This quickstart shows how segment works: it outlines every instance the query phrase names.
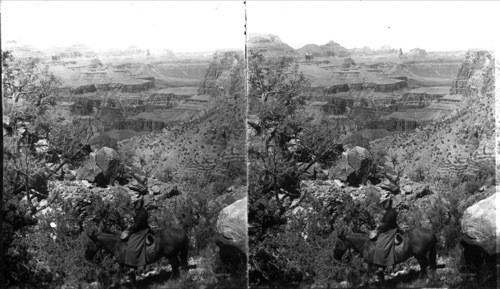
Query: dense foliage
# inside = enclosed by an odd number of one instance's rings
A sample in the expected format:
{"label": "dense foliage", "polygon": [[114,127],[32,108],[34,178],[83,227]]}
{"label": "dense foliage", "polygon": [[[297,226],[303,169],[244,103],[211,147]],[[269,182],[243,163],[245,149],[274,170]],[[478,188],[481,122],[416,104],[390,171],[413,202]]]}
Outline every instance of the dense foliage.
{"label": "dense foliage", "polygon": [[[292,59],[287,57],[268,58],[258,53],[251,52],[249,56],[249,119],[248,123],[252,130],[249,140],[248,156],[249,160],[249,225],[250,283],[269,282],[282,282],[291,283],[304,279],[304,263],[297,267],[288,261],[281,251],[296,245],[303,249],[307,248],[311,243],[302,239],[303,226],[289,224],[291,213],[301,205],[308,195],[300,193],[300,184],[305,175],[315,175],[322,166],[331,165],[342,151],[338,141],[342,128],[330,119],[314,117],[305,111],[304,106],[308,98],[309,84]],[[295,254],[295,258],[309,254],[305,251],[301,254]],[[275,269],[266,267],[275,265]],[[321,241],[329,242],[327,238]],[[309,262],[306,266],[313,265]]]}
{"label": "dense foliage", "polygon": [[[63,166],[78,163],[85,154],[84,147],[85,139],[92,134],[91,130],[86,129],[85,124],[79,123],[72,124],[64,121],[58,114],[54,113],[54,106],[59,93],[58,82],[53,75],[48,72],[48,68],[41,65],[39,60],[34,58],[22,59],[14,59],[8,51],[2,53],[2,76],[4,143],[3,180],[4,188],[2,217],[3,223],[3,240],[7,282],[20,281],[30,276],[29,268],[33,258],[28,251],[26,246],[18,241],[26,236],[38,223],[37,213],[48,207],[52,199],[46,200],[49,196],[48,187],[49,180],[60,175]],[[44,205],[39,204],[45,199]]]}

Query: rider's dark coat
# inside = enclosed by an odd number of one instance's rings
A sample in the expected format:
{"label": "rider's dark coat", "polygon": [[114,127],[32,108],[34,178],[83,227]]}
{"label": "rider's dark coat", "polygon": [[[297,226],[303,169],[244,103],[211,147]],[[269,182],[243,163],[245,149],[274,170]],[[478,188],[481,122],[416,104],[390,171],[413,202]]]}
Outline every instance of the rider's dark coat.
{"label": "rider's dark coat", "polygon": [[378,228],[379,234],[377,238],[376,243],[373,263],[377,265],[384,266],[392,266],[395,262],[395,258],[394,239],[396,235],[397,231],[397,213],[395,209],[391,207],[387,210],[382,219],[381,224]]}
{"label": "rider's dark coat", "polygon": [[149,228],[148,223],[148,214],[147,210],[143,207],[142,207],[137,210],[135,217],[134,215],[134,223],[129,229],[130,233],[135,233],[141,230],[147,229]]}
{"label": "rider's dark coat", "polygon": [[127,250],[125,258],[125,264],[129,266],[139,267],[146,265],[146,239],[148,231],[148,211],[142,207],[138,209],[134,218],[134,223],[129,229],[131,234],[129,239],[127,243]]}
{"label": "rider's dark coat", "polygon": [[381,225],[378,228],[379,233],[387,232],[388,230],[397,228],[397,212],[394,208],[390,207],[386,212],[383,217],[381,221]]}

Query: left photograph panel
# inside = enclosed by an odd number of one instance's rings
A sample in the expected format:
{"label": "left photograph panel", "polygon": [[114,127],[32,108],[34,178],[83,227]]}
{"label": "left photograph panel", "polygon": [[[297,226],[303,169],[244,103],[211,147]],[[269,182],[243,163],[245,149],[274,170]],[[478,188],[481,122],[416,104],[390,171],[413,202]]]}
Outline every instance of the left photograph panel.
{"label": "left photograph panel", "polygon": [[1,217],[3,250],[1,263],[5,286],[33,288],[243,288],[247,287],[247,205],[246,118],[245,11],[244,2],[86,2],[66,3],[58,1],[23,2],[3,1],[1,5],[3,144],[3,191]]}

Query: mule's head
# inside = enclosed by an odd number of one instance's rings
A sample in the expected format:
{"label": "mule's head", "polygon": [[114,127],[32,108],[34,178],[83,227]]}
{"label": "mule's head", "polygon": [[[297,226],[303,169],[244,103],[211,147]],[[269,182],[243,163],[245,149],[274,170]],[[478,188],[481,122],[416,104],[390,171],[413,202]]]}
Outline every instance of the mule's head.
{"label": "mule's head", "polygon": [[97,253],[100,250],[100,246],[98,241],[96,235],[95,231],[89,234],[87,231],[88,240],[85,251],[85,259],[89,261],[93,260],[93,259]]}

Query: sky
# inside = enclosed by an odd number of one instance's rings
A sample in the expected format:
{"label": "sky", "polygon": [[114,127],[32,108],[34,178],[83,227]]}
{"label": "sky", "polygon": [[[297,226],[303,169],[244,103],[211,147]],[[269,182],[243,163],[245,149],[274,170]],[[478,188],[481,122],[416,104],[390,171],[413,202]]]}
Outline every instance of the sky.
{"label": "sky", "polygon": [[2,41],[14,40],[43,49],[58,45],[69,45],[81,43],[98,50],[112,48],[118,49],[135,45],[143,49],[169,49],[175,52],[189,52],[212,51],[219,49],[244,49],[245,8],[243,1],[227,2],[215,1],[211,2],[137,1],[124,2],[114,1],[24,1],[20,2],[10,1],[1,1],[2,25]]}
{"label": "sky", "polygon": [[269,33],[279,36],[281,40],[294,48],[299,48],[307,44],[324,44],[332,40],[347,48],[364,47],[378,48],[385,44],[406,51],[417,47],[432,51],[466,50],[472,48],[493,49],[499,38],[498,33],[500,26],[500,2],[456,1],[437,2],[433,1],[389,1],[385,2],[365,1],[286,1],[261,2],[249,0],[247,4],[248,24],[248,33]]}
{"label": "sky", "polygon": [[[245,6],[243,1],[189,1],[185,2],[163,1],[37,1],[0,1],[2,16],[2,41],[15,40],[43,49],[58,45],[85,44],[95,49],[122,48],[135,45],[143,49],[170,49],[176,52],[188,52],[211,51],[218,49],[244,49]],[[496,27],[500,27],[499,18],[500,2],[457,1],[431,2],[392,1],[388,2],[362,1],[274,1],[270,2],[248,0],[246,5],[248,33],[269,33],[277,35],[295,49],[307,44],[324,44],[332,40],[347,48],[368,46],[374,48],[387,45],[407,51],[417,47],[431,51],[442,50],[465,50],[471,48],[493,49],[498,39]]]}

